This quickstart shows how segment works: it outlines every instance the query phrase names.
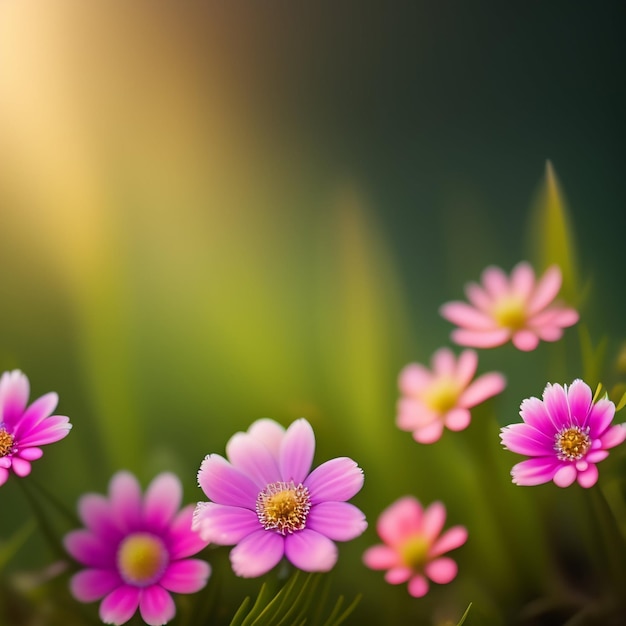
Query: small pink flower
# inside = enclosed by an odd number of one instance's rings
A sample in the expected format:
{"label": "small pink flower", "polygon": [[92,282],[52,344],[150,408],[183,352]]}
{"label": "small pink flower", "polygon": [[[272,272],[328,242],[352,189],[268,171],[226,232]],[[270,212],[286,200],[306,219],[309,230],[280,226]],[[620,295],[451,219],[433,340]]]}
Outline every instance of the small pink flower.
{"label": "small pink flower", "polygon": [[25,477],[31,472],[31,461],[41,458],[43,452],[40,446],[59,441],[67,435],[72,427],[67,416],[51,415],[58,404],[58,395],[53,392],[46,394],[27,406],[30,390],[28,378],[18,370],[5,372],[0,379],[0,486],[6,482],[11,470],[18,476]]}
{"label": "small pink flower", "polygon": [[428,579],[440,584],[450,583],[456,576],[458,570],[455,560],[441,555],[464,544],[469,536],[464,526],[454,526],[441,535],[446,517],[445,506],[440,502],[434,502],[424,510],[418,500],[410,496],[405,496],[395,502],[382,512],[377,523],[377,533],[384,543],[373,546],[366,550],[363,556],[363,560],[366,566],[375,570],[386,570],[385,579],[389,584],[401,584],[408,581],[408,592],[415,597],[422,597],[429,591]]}
{"label": "small pink flower", "polygon": [[188,594],[196,592],[205,586],[210,573],[210,566],[203,560],[186,558],[195,554],[208,544],[191,529],[193,504],[179,510],[182,497],[182,489],[179,479],[171,473],[162,473],[151,482],[143,498],[138,481],[130,472],[117,472],[110,481],[108,498],[98,494],[85,494],[79,501],[79,515],[87,528],[69,532],[64,539],[66,550],[79,562],[88,567],[73,576],[70,582],[71,593],[81,602],[91,602],[102,599],[99,612],[103,623],[120,625],[128,621],[138,609],[145,623],[154,626],[165,624],[175,616],[175,604],[169,592]]}
{"label": "small pink flower", "polygon": [[399,379],[399,386],[403,396],[398,403],[397,425],[400,429],[413,432],[414,439],[421,443],[433,443],[441,437],[444,426],[453,431],[463,430],[469,425],[471,418],[470,409],[502,391],[506,384],[504,376],[495,372],[484,374],[472,382],[478,363],[476,352],[472,350],[464,350],[457,360],[449,348],[440,348],[431,359],[432,371],[419,364],[410,364],[401,371]]}
{"label": "small pink flower", "polygon": [[296,567],[304,571],[321,572],[330,570],[338,560],[336,541],[348,541],[362,534],[367,525],[363,513],[347,501],[359,491],[363,484],[363,472],[351,458],[342,457],[329,460],[311,471],[315,447],[314,432],[305,418],[297,420],[286,430],[272,419],[262,419],[253,423],[246,433],[237,433],[229,441],[226,448],[228,460],[217,454],[207,455],[198,473],[199,484],[211,502],[200,502],[196,508],[193,525],[206,540],[219,545],[237,545],[229,554],[234,573],[243,577],[257,577],[271,570],[284,556]]}
{"label": "small pink flower", "polygon": [[540,340],[552,342],[561,338],[565,327],[573,326],[579,319],[578,313],[572,308],[553,303],[562,284],[561,270],[556,266],[551,266],[538,281],[531,266],[526,262],[520,262],[513,270],[509,279],[500,268],[492,266],[486,268],[482,274],[482,286],[475,283],[469,283],[465,290],[470,304],[455,301],[443,305],[439,311],[444,318],[460,327],[453,331],[451,337],[454,342],[460,345],[479,348],[489,348],[501,345],[511,340],[519,350],[530,351],[536,348]]}
{"label": "small pink flower", "polygon": [[501,429],[501,440],[505,448],[513,452],[533,457],[514,466],[511,472],[515,484],[529,486],[553,481],[558,487],[567,487],[577,480],[582,487],[592,487],[598,479],[597,463],[608,457],[609,450],[626,440],[626,424],[611,425],[615,412],[615,404],[605,397],[593,404],[591,388],[581,380],[576,380],[569,386],[547,384],[543,394],[543,401],[533,397],[522,401],[520,413],[524,423],[512,424]]}

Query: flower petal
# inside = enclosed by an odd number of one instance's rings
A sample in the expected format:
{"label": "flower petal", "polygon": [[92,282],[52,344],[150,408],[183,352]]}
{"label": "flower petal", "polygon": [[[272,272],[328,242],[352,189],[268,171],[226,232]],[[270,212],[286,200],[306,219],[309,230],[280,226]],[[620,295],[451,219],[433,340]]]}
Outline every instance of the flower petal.
{"label": "flower petal", "polygon": [[390,584],[401,584],[409,580],[412,574],[412,570],[408,567],[403,565],[399,565],[388,570],[385,575],[385,580]]}
{"label": "flower petal", "polygon": [[141,519],[142,495],[140,486],[134,475],[127,471],[120,471],[113,476],[109,484],[109,497],[111,509],[111,516],[117,526],[124,532],[129,532],[140,528],[142,524]]}
{"label": "flower petal", "polygon": [[197,592],[205,586],[211,573],[211,569],[208,563],[199,559],[186,559],[173,562],[169,565],[159,584],[169,591],[176,593],[181,593],[185,594]]}
{"label": "flower petal", "polygon": [[539,399],[535,397],[531,397],[522,401],[520,408],[520,415],[526,423],[536,429],[539,433],[543,433],[551,441],[553,441],[553,436],[560,430],[560,426],[556,426],[551,419],[547,411],[545,404]]}
{"label": "flower petal", "polygon": [[315,438],[312,427],[306,419],[302,418],[295,421],[289,426],[281,443],[279,454],[279,464],[281,475],[283,481],[292,481],[296,484],[302,483],[307,476],[311,468],[315,449]]}
{"label": "flower petal", "polygon": [[567,391],[568,402],[573,423],[581,426],[586,424],[587,417],[592,403],[592,393],[590,387],[580,379],[577,379],[572,382]]}
{"label": "flower petal", "polygon": [[493,301],[490,295],[478,284],[474,282],[469,282],[464,289],[465,293],[469,302],[481,311],[489,313],[492,308]]}
{"label": "flower petal", "polygon": [[455,377],[460,388],[466,388],[470,383],[475,375],[478,363],[478,355],[474,350],[468,349],[462,351],[457,360]]}
{"label": "flower petal", "polygon": [[567,400],[567,395],[564,387],[558,384],[548,384],[543,393],[543,400],[551,420],[555,427],[557,432],[564,427],[569,427],[571,423],[569,407]]}
{"label": "flower petal", "polygon": [[523,329],[513,333],[512,340],[513,345],[519,350],[528,352],[536,349],[539,343],[539,338],[536,333],[528,329]]}
{"label": "flower petal", "polygon": [[353,497],[363,486],[364,478],[362,469],[351,459],[347,457],[338,457],[322,464],[314,469],[304,482],[304,486],[309,489],[311,504],[317,504],[324,501],[346,501]]}
{"label": "flower petal", "polygon": [[445,523],[446,515],[446,509],[442,502],[436,501],[425,509],[422,521],[421,533],[429,543],[434,543],[441,531]]}
{"label": "flower petal", "polygon": [[426,595],[429,589],[429,585],[427,579],[422,575],[417,575],[412,577],[409,581],[408,586],[408,591],[411,596],[418,598],[422,597]]}
{"label": "flower petal", "polygon": [[458,571],[458,567],[455,561],[447,557],[443,557],[435,560],[429,563],[425,566],[425,573],[430,579],[439,584],[446,584],[452,581],[456,576]]}
{"label": "flower petal", "polygon": [[501,442],[505,448],[515,453],[530,456],[548,456],[553,454],[554,444],[554,439],[550,439],[529,425],[524,423],[519,423],[503,427],[500,434]]}
{"label": "flower petal", "polygon": [[12,430],[13,428],[22,417],[28,401],[30,390],[28,378],[19,370],[12,370],[14,371],[4,373],[0,379],[0,423],[2,422]]}
{"label": "flower petal", "polygon": [[434,443],[440,439],[443,433],[443,423],[440,419],[433,422],[422,427],[423,426],[418,427],[413,433],[413,437],[418,443],[427,444]]}
{"label": "flower petal", "polygon": [[459,405],[465,408],[471,408],[483,402],[489,398],[502,392],[506,386],[506,379],[501,373],[492,372],[483,375],[474,380],[470,386],[462,393],[459,399]]}
{"label": "flower petal", "polygon": [[59,441],[69,434],[72,427],[68,417],[64,416],[50,416],[32,429],[19,440],[19,444],[22,446],[30,447],[43,445]]}
{"label": "flower petal", "polygon": [[267,418],[262,418],[254,422],[248,429],[248,435],[262,442],[269,450],[276,460],[278,458],[280,445],[285,434],[285,429],[274,420]]}
{"label": "flower petal", "polygon": [[411,496],[404,496],[396,501],[384,510],[378,518],[376,528],[379,536],[385,543],[391,546],[402,545],[409,538],[420,532],[422,524],[423,513],[423,509],[419,501],[415,498]]}
{"label": "flower petal", "polygon": [[227,456],[234,467],[248,476],[255,484],[258,490],[262,490],[269,484],[279,480],[280,474],[277,459],[262,441],[246,433],[236,433],[229,441],[226,448]]}
{"label": "flower petal", "polygon": [[489,348],[498,346],[504,344],[510,339],[511,333],[509,329],[505,328],[501,328],[487,331],[469,330],[460,328],[452,331],[451,336],[451,340],[455,343],[459,345],[478,348]]}
{"label": "flower petal", "polygon": [[140,588],[124,585],[114,590],[106,596],[100,605],[99,611],[100,619],[107,624],[114,624],[118,626],[125,623],[131,618],[138,608],[139,602]]}
{"label": "flower petal", "polygon": [[172,598],[169,592],[159,585],[153,585],[142,590],[140,596],[139,606],[141,617],[148,626],[161,626],[167,623],[173,618],[176,612],[175,606]]}
{"label": "flower petal", "polygon": [[13,456],[12,459],[12,468],[16,475],[20,477],[24,477],[30,474],[32,468],[30,462],[26,460],[19,457]]}
{"label": "flower petal", "polygon": [[82,529],[71,531],[64,536],[64,545],[69,554],[76,560],[85,565],[91,568],[100,569],[109,569],[115,567],[115,547],[102,541],[100,537],[96,536],[88,530]]}
{"label": "flower petal", "polygon": [[605,431],[601,438],[602,447],[605,449],[610,449],[622,443],[626,438],[626,424],[618,424],[620,425],[615,425]]}
{"label": "flower petal", "polygon": [[596,464],[590,463],[586,470],[579,472],[578,471],[577,480],[580,486],[584,488],[589,488],[595,485],[598,479],[598,470]]}
{"label": "flower petal", "polygon": [[468,409],[453,409],[445,415],[444,420],[445,426],[452,431],[458,432],[468,427],[471,421],[471,415]]}
{"label": "flower petal", "polygon": [[601,437],[609,426],[613,419],[615,414],[615,406],[612,401],[603,398],[597,401],[592,407],[588,417],[587,425],[589,428],[589,434],[592,439]]}
{"label": "flower petal", "polygon": [[439,308],[440,315],[445,319],[463,328],[482,331],[493,329],[495,326],[494,320],[485,313],[464,302],[454,301],[445,304]]}
{"label": "flower petal", "polygon": [[220,455],[210,454],[202,462],[198,475],[198,481],[205,494],[213,501],[221,504],[245,507],[253,510],[259,490],[252,480],[242,472],[234,467]]}
{"label": "flower petal", "polygon": [[569,486],[575,481],[577,476],[577,472],[576,467],[572,464],[565,464],[560,467],[555,473],[553,479],[554,483],[558,486],[564,488]]}
{"label": "flower petal", "polygon": [[52,414],[58,403],[58,394],[51,392],[35,400],[26,410],[20,419],[15,423],[14,433],[18,439],[28,433],[45,419]]}
{"label": "flower petal", "polygon": [[268,572],[280,561],[284,553],[284,538],[278,533],[259,530],[243,539],[230,551],[230,561],[235,574],[242,577],[258,577]]}
{"label": "flower petal", "polygon": [[483,270],[481,277],[482,284],[489,295],[493,298],[498,298],[509,293],[509,285],[508,278],[501,268],[494,266],[489,266]]}
{"label": "flower petal", "polygon": [[299,532],[294,533],[285,537],[285,555],[292,564],[303,571],[312,572],[325,572],[330,570],[336,563],[338,556],[338,551],[335,543],[325,536],[307,528]]}
{"label": "flower petal", "polygon": [[403,368],[400,373],[398,382],[400,391],[404,394],[410,396],[416,395],[428,385],[432,379],[432,374],[426,367],[420,364],[412,363]]}
{"label": "flower petal", "polygon": [[335,541],[347,541],[355,538],[362,534],[367,527],[367,523],[364,515],[360,509],[353,505],[345,502],[321,502],[311,508],[306,521],[306,528],[317,532]]}
{"label": "flower petal", "polygon": [[93,534],[100,537],[105,541],[111,543],[119,540],[123,533],[117,526],[112,518],[112,510],[109,502],[107,498],[99,494],[88,493],[84,495],[79,499],[78,506],[79,517]]}
{"label": "flower petal", "polygon": [[245,537],[261,528],[259,520],[256,513],[246,508],[217,504],[210,502],[201,502],[196,507],[193,518],[193,527],[206,541],[220,545],[235,545]]}
{"label": "flower petal", "polygon": [[547,306],[555,299],[560,289],[562,281],[562,275],[559,267],[555,265],[548,268],[538,282],[533,293],[528,302],[527,311],[529,315],[533,315]]}
{"label": "flower petal", "polygon": [[455,526],[450,528],[437,539],[429,552],[430,558],[434,558],[459,547],[467,541],[468,535],[467,529],[462,526]]}
{"label": "flower petal", "polygon": [[512,483],[522,486],[532,486],[545,483],[552,480],[555,473],[561,464],[556,458],[546,457],[539,457],[526,460],[519,463],[514,466],[511,471],[512,479]]}
{"label": "flower petal", "polygon": [[85,603],[92,602],[100,599],[124,583],[115,569],[84,569],[73,576],[70,580],[70,590],[73,596],[79,601]]}
{"label": "flower petal", "polygon": [[367,549],[363,555],[363,561],[366,566],[374,570],[383,570],[392,568],[398,566],[401,561],[400,557],[396,551],[386,545],[378,544]]}
{"label": "flower petal", "polygon": [[43,449],[36,447],[31,447],[27,448],[20,448],[18,452],[18,456],[23,459],[30,461],[37,460],[43,456]]}
{"label": "flower petal", "polygon": [[512,293],[522,301],[527,301],[533,290],[536,280],[534,271],[531,265],[527,261],[522,261],[515,266],[511,272],[510,283]]}
{"label": "flower petal", "polygon": [[453,351],[448,348],[439,348],[433,355],[431,359],[431,364],[434,375],[436,378],[443,377],[450,377],[454,376],[456,367],[456,362]]}
{"label": "flower petal", "polygon": [[173,560],[184,558],[194,555],[207,545],[207,541],[197,532],[192,528],[192,523],[194,512],[194,505],[188,505],[182,509],[176,516],[170,525],[164,537],[168,546],[170,554],[170,558]]}
{"label": "flower petal", "polygon": [[169,524],[177,513],[182,501],[182,486],[179,478],[172,473],[164,472],[155,477],[147,488],[144,498],[143,509],[143,519],[149,530],[151,530],[157,533],[167,528]]}

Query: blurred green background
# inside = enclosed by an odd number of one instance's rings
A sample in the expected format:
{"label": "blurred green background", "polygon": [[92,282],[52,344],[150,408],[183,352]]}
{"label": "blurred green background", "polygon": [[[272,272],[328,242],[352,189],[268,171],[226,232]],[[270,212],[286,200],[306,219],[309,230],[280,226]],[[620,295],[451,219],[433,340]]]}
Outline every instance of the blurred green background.
{"label": "blurred green background", "polygon": [[[565,382],[582,375],[577,329],[568,330],[566,341],[523,355],[508,347],[481,354],[480,370],[501,369],[510,379],[506,392],[475,411],[471,428],[431,446],[419,446],[394,426],[397,372],[409,361],[427,362],[435,349],[447,343],[450,326],[437,315],[441,302],[462,297],[462,287],[490,263],[509,269],[524,257],[542,264],[531,210],[550,158],[567,197],[579,270],[574,298],[594,343],[608,335],[607,360],[617,356],[624,334],[623,236],[626,225],[624,161],[625,55],[622,3],[523,2],[196,2],[5,0],[0,5],[0,262],[3,290],[0,312],[0,367],[22,369],[30,378],[34,397],[55,389],[60,395],[59,412],[71,416],[74,431],[33,466],[32,477],[72,508],[81,492],[104,491],[111,474],[122,467],[134,471],[145,484],[160,470],[174,470],[183,479],[187,501],[203,499],[194,475],[207,452],[221,452],[230,436],[263,415],[286,423],[306,416],[317,431],[317,463],[333,456],[351,455],[366,471],[366,486],[355,500],[371,521],[366,535],[341,548],[332,588],[350,597],[365,592],[354,623],[436,623],[458,618],[472,600],[474,623],[514,624],[535,603],[538,598],[559,597],[572,615],[563,570],[585,571],[578,562],[561,567],[550,529],[566,528],[563,546],[588,530],[586,494],[549,487],[525,490],[511,486],[508,470],[519,458],[499,450],[497,425],[516,421],[520,399],[541,393],[546,381]],[[405,493],[446,502],[452,524],[467,524],[471,540],[458,553],[460,578],[417,601],[360,565],[360,553],[375,540],[374,522],[381,509]],[[1,489],[0,539],[10,537],[31,515],[14,480]],[[35,535],[4,571],[44,567],[52,558]],[[222,566],[227,611],[258,587],[258,581],[238,581]],[[218,569],[228,550],[210,553]],[[624,456],[605,462],[623,472]],[[607,385],[618,378],[605,370]]]}

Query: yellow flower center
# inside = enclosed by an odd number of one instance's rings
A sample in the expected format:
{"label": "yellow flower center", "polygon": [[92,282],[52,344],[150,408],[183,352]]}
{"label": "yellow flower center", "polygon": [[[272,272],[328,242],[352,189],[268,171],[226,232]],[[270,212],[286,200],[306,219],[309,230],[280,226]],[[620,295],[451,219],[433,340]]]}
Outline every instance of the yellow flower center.
{"label": "yellow flower center", "polygon": [[14,446],[15,441],[13,435],[7,432],[4,428],[0,428],[0,458],[4,457],[8,455],[13,452]]}
{"label": "yellow flower center", "polygon": [[275,530],[283,535],[304,529],[306,524],[306,520],[311,506],[308,488],[304,487],[301,483],[296,486],[293,481],[288,483],[279,481],[268,485],[265,489],[258,494],[256,505],[256,510],[258,518],[265,530]]}
{"label": "yellow flower center", "polygon": [[435,412],[439,414],[445,414],[457,405],[459,394],[459,389],[457,384],[450,379],[445,378],[437,381],[427,390],[423,397],[424,403]]}
{"label": "yellow flower center", "polygon": [[413,570],[418,571],[422,569],[428,560],[428,552],[431,544],[422,536],[415,536],[407,541],[400,549],[400,554],[402,561],[405,565]]}
{"label": "yellow flower center", "polygon": [[147,586],[159,580],[169,560],[169,554],[162,540],[154,535],[147,533],[134,533],[125,538],[118,549],[117,561],[120,573],[125,582],[137,586]]}
{"label": "yellow flower center", "polygon": [[524,302],[515,297],[506,297],[497,303],[493,312],[494,317],[499,326],[515,330],[519,330],[525,326],[527,318]]}
{"label": "yellow flower center", "polygon": [[557,452],[557,457],[561,460],[577,460],[583,457],[587,452],[592,444],[588,432],[589,429],[583,430],[579,427],[573,426],[563,430],[555,435],[555,449]]}

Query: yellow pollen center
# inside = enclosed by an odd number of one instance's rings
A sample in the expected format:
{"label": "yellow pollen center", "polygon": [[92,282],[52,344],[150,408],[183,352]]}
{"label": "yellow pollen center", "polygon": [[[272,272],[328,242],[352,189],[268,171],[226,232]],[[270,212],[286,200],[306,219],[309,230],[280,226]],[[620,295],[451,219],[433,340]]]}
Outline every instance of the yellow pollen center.
{"label": "yellow pollen center", "polygon": [[275,530],[283,535],[304,529],[311,504],[308,489],[301,484],[296,485],[292,482],[277,482],[269,484],[265,489],[258,494],[256,505],[256,510],[258,518],[265,530]]}
{"label": "yellow pollen center", "polygon": [[509,328],[513,330],[519,330],[525,326],[527,318],[524,302],[516,298],[509,297],[504,299],[496,304],[493,315],[498,325],[504,328]]}
{"label": "yellow pollen center", "polygon": [[585,432],[580,427],[574,426],[558,432],[555,436],[555,449],[560,460],[577,460],[583,457],[587,452],[591,445],[591,441],[588,435],[588,428]]}
{"label": "yellow pollen center", "polygon": [[13,450],[15,441],[13,435],[7,432],[4,428],[0,428],[0,458],[4,457],[10,454]]}
{"label": "yellow pollen center", "polygon": [[117,561],[120,573],[125,582],[138,586],[146,586],[154,583],[159,579],[168,561],[168,553],[161,539],[148,533],[134,533],[123,540],[118,550]]}
{"label": "yellow pollen center", "polygon": [[459,393],[459,388],[451,379],[441,379],[433,384],[424,395],[423,400],[427,406],[437,413],[444,414],[456,406],[458,401]]}
{"label": "yellow pollen center", "polygon": [[400,553],[402,560],[405,565],[413,570],[419,571],[427,563],[430,544],[423,536],[417,536],[408,540],[400,549]]}

